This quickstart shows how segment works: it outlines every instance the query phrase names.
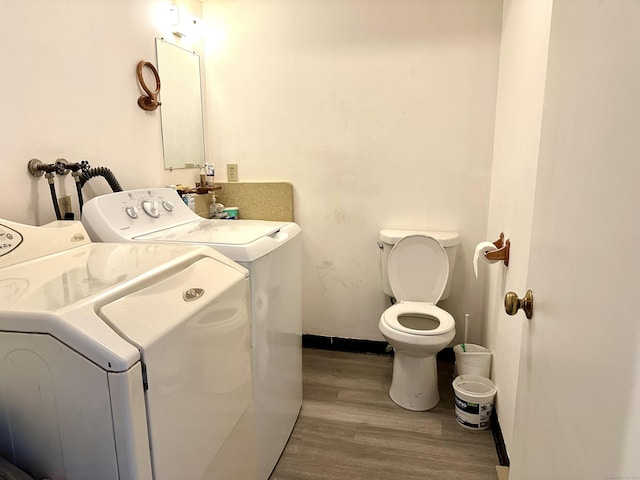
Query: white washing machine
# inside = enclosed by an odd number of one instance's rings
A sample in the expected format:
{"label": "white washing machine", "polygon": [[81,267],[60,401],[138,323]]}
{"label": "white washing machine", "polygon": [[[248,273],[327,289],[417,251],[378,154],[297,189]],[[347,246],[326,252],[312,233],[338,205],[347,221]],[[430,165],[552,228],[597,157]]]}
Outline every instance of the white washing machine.
{"label": "white washing machine", "polygon": [[181,245],[91,243],[81,223],[73,222],[48,228],[27,226],[0,219],[0,455],[35,478],[108,480],[255,479],[255,453],[246,447],[253,437],[248,271],[209,248]]}
{"label": "white washing machine", "polygon": [[169,188],[153,188],[119,192],[96,197],[86,202],[83,211],[83,223],[93,241],[122,242],[156,242],[206,245],[220,252],[248,269],[250,273],[251,301],[253,389],[256,415],[255,422],[258,457],[258,479],[267,480],[287,442],[296,421],[302,402],[301,242],[300,227],[294,223],[251,220],[225,220],[205,219],[197,215],[184,204],[176,191]]}

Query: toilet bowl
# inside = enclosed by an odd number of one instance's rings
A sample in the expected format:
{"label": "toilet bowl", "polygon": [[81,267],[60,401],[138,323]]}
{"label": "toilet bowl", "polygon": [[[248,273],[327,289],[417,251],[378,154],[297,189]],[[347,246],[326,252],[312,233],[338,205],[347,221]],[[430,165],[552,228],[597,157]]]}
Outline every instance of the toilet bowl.
{"label": "toilet bowl", "polygon": [[417,411],[428,410],[436,406],[440,399],[438,390],[436,354],[450,343],[455,335],[455,321],[449,313],[436,306],[447,286],[449,275],[449,262],[446,250],[437,239],[425,234],[412,234],[399,238],[388,254],[387,261],[382,270],[387,276],[391,292],[397,302],[382,313],[379,323],[379,330],[395,351],[392,380],[389,395],[394,402],[404,408]]}

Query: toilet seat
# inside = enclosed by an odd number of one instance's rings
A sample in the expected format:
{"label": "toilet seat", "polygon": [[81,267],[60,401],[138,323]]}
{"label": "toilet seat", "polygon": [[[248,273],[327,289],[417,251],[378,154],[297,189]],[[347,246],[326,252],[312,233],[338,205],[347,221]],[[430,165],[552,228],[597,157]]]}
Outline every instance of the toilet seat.
{"label": "toilet seat", "polygon": [[423,235],[412,235],[403,238],[398,241],[390,252],[387,265],[389,284],[396,299],[400,301],[422,302],[436,304],[440,299],[445,289],[449,272],[449,265],[446,252],[439,242],[431,237]]}
{"label": "toilet seat", "polygon": [[[454,319],[449,313],[433,304],[420,302],[401,302],[393,305],[383,312],[382,320],[386,325],[394,330],[408,334],[422,336],[433,336],[445,334],[455,329],[455,323]],[[427,317],[440,323],[437,327],[430,329],[419,329],[411,328],[401,324],[398,317],[413,315],[417,317]]]}

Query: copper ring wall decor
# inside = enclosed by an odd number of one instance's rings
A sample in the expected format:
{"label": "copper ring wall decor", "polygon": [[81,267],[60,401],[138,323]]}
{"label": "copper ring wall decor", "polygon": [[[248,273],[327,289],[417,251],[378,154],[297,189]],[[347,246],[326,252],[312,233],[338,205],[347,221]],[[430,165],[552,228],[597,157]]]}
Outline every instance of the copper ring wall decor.
{"label": "copper ring wall decor", "polygon": [[[140,85],[147,95],[143,95],[139,97],[137,103],[143,110],[150,111],[156,110],[161,104],[158,100],[158,96],[161,86],[160,78],[157,70],[154,65],[147,61],[142,60],[137,64],[137,78]],[[154,91],[151,91],[147,86],[143,77],[142,71],[143,67],[149,68],[155,77],[156,87]]]}

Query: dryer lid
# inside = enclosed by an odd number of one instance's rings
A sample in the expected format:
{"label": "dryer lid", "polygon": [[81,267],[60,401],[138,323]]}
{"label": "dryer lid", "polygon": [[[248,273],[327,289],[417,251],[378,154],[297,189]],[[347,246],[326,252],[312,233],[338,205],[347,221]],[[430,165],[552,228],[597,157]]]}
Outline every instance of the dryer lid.
{"label": "dryer lid", "polygon": [[399,240],[389,254],[388,265],[388,276],[391,289],[396,299],[400,301],[410,301],[431,303],[435,304],[441,297],[445,289],[449,271],[448,257],[445,251],[438,241],[431,237],[420,235],[412,235]]}

